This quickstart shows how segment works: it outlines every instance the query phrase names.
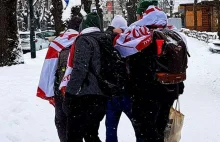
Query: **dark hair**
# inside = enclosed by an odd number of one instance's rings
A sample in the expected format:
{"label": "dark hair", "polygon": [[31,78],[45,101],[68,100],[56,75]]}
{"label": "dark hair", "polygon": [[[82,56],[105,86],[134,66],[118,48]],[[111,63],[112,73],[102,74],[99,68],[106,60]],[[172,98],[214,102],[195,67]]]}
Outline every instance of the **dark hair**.
{"label": "dark hair", "polygon": [[81,22],[82,22],[82,17],[76,16],[74,16],[69,20],[67,28],[69,29],[73,29],[77,31],[79,31],[79,27]]}

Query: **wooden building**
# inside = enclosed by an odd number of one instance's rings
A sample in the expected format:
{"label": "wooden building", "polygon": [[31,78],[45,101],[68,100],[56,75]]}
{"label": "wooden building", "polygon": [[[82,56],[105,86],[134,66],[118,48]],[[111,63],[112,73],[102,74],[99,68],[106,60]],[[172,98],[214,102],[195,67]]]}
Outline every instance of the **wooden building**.
{"label": "wooden building", "polygon": [[[197,3],[197,30],[199,31],[216,32],[217,30],[218,21],[217,17],[217,13],[214,1],[203,1],[199,3]],[[183,15],[181,16],[182,18],[184,27],[193,30],[194,28],[194,18],[193,3],[188,3],[190,4],[180,4],[179,8],[179,12]]]}

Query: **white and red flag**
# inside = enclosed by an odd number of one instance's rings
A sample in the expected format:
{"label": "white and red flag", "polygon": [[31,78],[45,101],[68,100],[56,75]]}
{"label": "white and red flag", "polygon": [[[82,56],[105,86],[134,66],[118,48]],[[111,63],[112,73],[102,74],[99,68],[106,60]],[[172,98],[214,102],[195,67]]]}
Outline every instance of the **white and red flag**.
{"label": "white and red flag", "polygon": [[77,31],[69,29],[63,34],[56,38],[50,43],[41,72],[40,79],[37,91],[37,96],[43,99],[44,99],[48,100],[49,98],[54,96],[54,87],[55,75],[57,67],[58,60],[59,54],[64,48],[69,48],[74,42],[79,33]]}

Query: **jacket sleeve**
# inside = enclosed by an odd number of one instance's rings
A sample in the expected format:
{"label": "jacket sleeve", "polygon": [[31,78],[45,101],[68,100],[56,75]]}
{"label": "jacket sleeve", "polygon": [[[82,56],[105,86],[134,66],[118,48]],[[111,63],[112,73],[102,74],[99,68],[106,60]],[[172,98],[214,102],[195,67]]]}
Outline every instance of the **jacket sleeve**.
{"label": "jacket sleeve", "polygon": [[84,80],[85,80],[87,74],[89,69],[89,65],[92,54],[93,53],[92,48],[87,40],[86,41],[83,37],[79,37],[76,42],[75,45],[75,50],[73,62],[73,69],[71,75],[70,80],[68,83],[66,90],[66,92],[73,95],[77,95],[77,93],[79,93]]}

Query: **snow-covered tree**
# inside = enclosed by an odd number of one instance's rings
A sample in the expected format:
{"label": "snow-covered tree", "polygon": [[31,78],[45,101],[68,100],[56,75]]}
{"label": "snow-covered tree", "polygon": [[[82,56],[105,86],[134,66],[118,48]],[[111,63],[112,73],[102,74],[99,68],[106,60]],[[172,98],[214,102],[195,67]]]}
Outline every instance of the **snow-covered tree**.
{"label": "snow-covered tree", "polygon": [[101,6],[103,1],[95,0],[96,9],[98,14],[100,17],[101,25],[101,29],[103,29],[103,11]]}
{"label": "snow-covered tree", "polygon": [[36,26],[35,28],[37,29],[41,29],[41,25],[44,19],[45,15],[46,0],[35,0],[33,4],[34,8],[35,18],[35,26]]}
{"label": "snow-covered tree", "polygon": [[126,18],[127,14],[126,16],[127,11],[126,10],[126,6],[127,0],[118,0],[119,5],[122,11],[124,17],[125,16]]}
{"label": "snow-covered tree", "polygon": [[17,23],[17,0],[0,0],[0,24],[0,66],[8,66],[16,64],[23,63],[22,57],[22,53],[21,48],[19,48],[18,30]]}
{"label": "snow-covered tree", "polygon": [[28,29],[28,5],[27,0],[18,0],[17,12],[17,16],[18,28],[20,31],[27,31]]}
{"label": "snow-covered tree", "polygon": [[54,19],[52,14],[50,10],[49,8],[49,10],[45,10],[45,13],[43,19],[41,23],[41,29],[43,30],[50,29],[54,26],[55,22],[54,24]]}
{"label": "snow-covered tree", "polygon": [[129,25],[134,22],[136,21],[136,12],[137,4],[137,0],[128,0],[127,5],[126,3],[127,15],[128,15],[127,20]]}
{"label": "snow-covered tree", "polygon": [[64,31],[65,27],[65,26],[62,20],[62,15],[64,7],[63,5],[63,1],[61,0],[52,0],[52,6],[51,11],[54,18],[55,26],[56,35],[59,35],[60,33],[60,32]]}

